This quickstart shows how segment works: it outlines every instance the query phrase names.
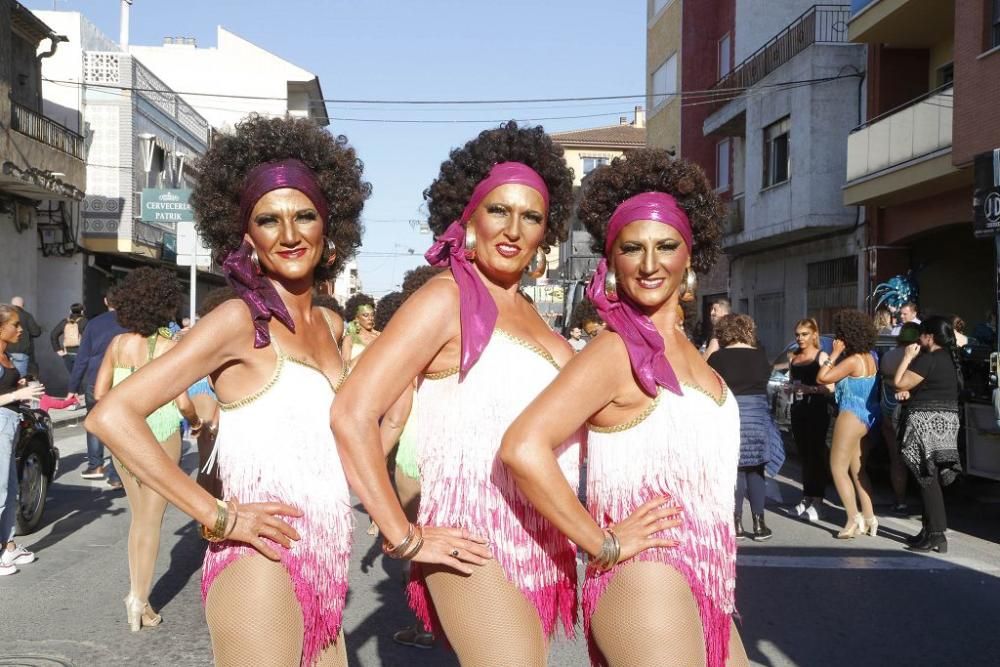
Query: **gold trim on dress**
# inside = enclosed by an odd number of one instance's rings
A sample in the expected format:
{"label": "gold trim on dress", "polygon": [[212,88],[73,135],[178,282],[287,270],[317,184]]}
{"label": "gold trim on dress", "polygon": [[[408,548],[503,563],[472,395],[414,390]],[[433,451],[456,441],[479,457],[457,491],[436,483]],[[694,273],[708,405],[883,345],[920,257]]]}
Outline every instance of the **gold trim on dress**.
{"label": "gold trim on dress", "polygon": [[460,371],[460,366],[455,366],[457,367],[449,368],[441,371],[423,374],[424,379],[431,380],[438,380],[446,378],[456,374]]}
{"label": "gold trim on dress", "polygon": [[598,426],[588,423],[587,426],[588,430],[597,433],[616,433],[628,430],[637,426],[649,417],[654,411],[660,402],[663,393],[661,390],[652,402],[638,415],[632,419],[621,424],[606,427]]}
{"label": "gold trim on dress", "polygon": [[531,351],[540,356],[554,366],[558,370],[562,369],[548,350],[534,343],[528,341],[505,330],[497,327],[494,331],[506,338],[510,341]]}
{"label": "gold trim on dress", "polygon": [[717,406],[722,407],[726,401],[728,394],[728,387],[723,378],[713,369],[713,371],[718,379],[721,386],[721,394],[719,398],[717,398],[709,391],[697,385],[690,383],[681,381],[680,384],[688,387],[706,396],[714,402]]}
{"label": "gold trim on dress", "polygon": [[243,407],[255,401],[265,394],[277,382],[284,362],[285,356],[276,350],[276,361],[275,368],[270,379],[262,388],[251,394],[241,399],[228,403],[219,402],[219,409],[228,411]]}
{"label": "gold trim on dress", "polygon": [[[336,392],[335,384],[325,372],[318,366],[306,360],[290,355],[283,355],[287,360],[297,364],[314,370],[324,377],[333,391]],[[340,380],[338,377],[338,383]]]}

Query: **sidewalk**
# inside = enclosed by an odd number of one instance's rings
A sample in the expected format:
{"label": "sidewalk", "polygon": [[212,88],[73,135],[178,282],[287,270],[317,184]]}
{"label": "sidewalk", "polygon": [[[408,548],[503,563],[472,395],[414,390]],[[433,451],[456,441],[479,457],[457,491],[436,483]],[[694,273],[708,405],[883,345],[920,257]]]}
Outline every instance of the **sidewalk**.
{"label": "sidewalk", "polygon": [[60,409],[52,409],[47,412],[51,419],[53,427],[55,430],[82,424],[87,414],[87,409],[82,406],[76,410]]}

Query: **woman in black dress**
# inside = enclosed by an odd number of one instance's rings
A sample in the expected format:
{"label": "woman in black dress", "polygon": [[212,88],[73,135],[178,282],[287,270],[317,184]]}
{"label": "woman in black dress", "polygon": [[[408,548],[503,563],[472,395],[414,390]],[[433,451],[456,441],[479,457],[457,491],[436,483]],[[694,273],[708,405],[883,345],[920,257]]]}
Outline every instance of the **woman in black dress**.
{"label": "woman in black dress", "polygon": [[789,391],[793,398],[791,409],[791,427],[797,450],[801,459],[803,491],[802,498],[793,510],[795,515],[811,522],[818,521],[829,478],[829,453],[826,442],[829,425],[829,388],[816,380],[820,365],[826,358],[820,347],[819,328],[815,318],[805,318],[796,323],[795,337],[798,347],[789,360]]}
{"label": "woman in black dress", "polygon": [[769,540],[773,533],[766,525],[764,517],[765,493],[765,471],[775,475],[785,459],[780,435],[771,415],[766,389],[770,373],[770,365],[763,349],[757,347],[756,327],[752,317],[740,314],[727,314],[715,323],[715,332],[720,348],[708,358],[708,364],[722,377],[739,404],[740,422],[740,454],[734,512],[736,539],[746,537],[742,524],[742,512],[744,496],[750,501],[753,526],[752,539],[759,541]]}

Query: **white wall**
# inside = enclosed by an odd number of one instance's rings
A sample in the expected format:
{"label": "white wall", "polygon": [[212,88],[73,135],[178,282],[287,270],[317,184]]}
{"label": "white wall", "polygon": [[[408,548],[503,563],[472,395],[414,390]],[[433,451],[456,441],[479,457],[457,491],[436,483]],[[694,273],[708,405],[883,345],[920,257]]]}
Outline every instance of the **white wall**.
{"label": "white wall", "polygon": [[737,65],[783,30],[793,21],[816,3],[812,0],[735,0],[735,20],[734,61]]}

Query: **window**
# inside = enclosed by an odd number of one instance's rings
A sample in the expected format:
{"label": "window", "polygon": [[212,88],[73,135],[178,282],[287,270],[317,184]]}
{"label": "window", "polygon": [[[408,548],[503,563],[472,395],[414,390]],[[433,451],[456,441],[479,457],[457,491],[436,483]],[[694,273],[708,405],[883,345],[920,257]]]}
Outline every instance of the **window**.
{"label": "window", "polygon": [[608,164],[609,160],[607,157],[585,157],[582,158],[583,166],[583,174],[586,175],[598,167]]}
{"label": "window", "polygon": [[1000,0],[992,0],[992,8],[990,20],[990,34],[989,47],[991,48],[1000,47]]}
{"label": "window", "polygon": [[677,91],[677,55],[675,52],[658,68],[654,72],[652,78],[652,109],[658,108],[670,100]]}
{"label": "window", "polygon": [[716,190],[721,191],[725,191],[729,189],[730,185],[730,164],[731,142],[728,138],[717,143],[716,148]]}
{"label": "window", "polygon": [[718,41],[718,78],[721,79],[727,75],[731,70],[731,61],[732,55],[731,48],[732,44],[731,39],[731,34],[728,33]]}
{"label": "window", "polygon": [[953,83],[954,79],[954,63],[952,62],[939,67],[936,72],[936,87],[940,88],[941,87]]}
{"label": "window", "polygon": [[671,4],[672,0],[653,0],[652,5],[652,12],[651,16],[654,17],[658,15],[667,5]]}
{"label": "window", "polygon": [[764,129],[763,164],[763,187],[765,188],[779,184],[788,180],[790,175],[790,155],[789,146],[790,118],[786,117]]}

